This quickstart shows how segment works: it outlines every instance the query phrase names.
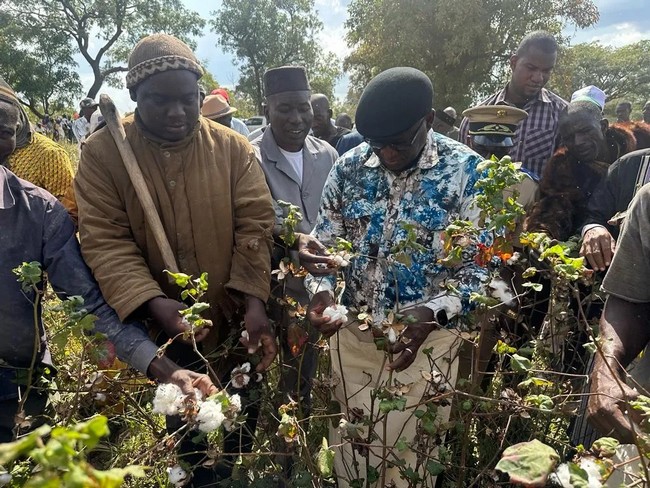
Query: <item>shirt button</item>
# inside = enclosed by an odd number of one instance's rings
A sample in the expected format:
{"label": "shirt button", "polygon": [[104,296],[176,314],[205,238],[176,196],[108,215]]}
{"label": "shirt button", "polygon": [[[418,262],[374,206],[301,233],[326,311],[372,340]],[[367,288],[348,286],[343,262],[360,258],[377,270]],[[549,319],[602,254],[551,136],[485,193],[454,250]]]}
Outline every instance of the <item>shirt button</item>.
{"label": "shirt button", "polygon": [[167,151],[166,150],[163,154],[164,157],[169,158],[171,154]]}
{"label": "shirt button", "polygon": [[177,183],[173,180],[169,181],[169,186],[172,188],[174,188],[176,184]]}

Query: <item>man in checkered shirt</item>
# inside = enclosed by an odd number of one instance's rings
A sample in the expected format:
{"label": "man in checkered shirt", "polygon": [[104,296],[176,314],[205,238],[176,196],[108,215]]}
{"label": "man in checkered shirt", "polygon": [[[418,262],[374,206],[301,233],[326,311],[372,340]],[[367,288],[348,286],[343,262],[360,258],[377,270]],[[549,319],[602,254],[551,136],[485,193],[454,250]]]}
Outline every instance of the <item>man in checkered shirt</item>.
{"label": "man in checkered shirt", "polygon": [[[517,107],[526,111],[529,116],[518,124],[514,140],[515,146],[511,152],[513,160],[523,162],[523,167],[539,179],[546,162],[552,155],[558,144],[557,132],[560,113],[566,110],[568,103],[552,92],[544,88],[556,63],[558,46],[556,41],[551,34],[541,31],[535,31],[524,37],[516,51],[510,58],[510,65],[512,72],[510,81],[504,88],[481,102],[477,105],[492,105],[505,104]],[[466,143],[468,135],[468,120],[464,118],[460,127],[460,141]]]}

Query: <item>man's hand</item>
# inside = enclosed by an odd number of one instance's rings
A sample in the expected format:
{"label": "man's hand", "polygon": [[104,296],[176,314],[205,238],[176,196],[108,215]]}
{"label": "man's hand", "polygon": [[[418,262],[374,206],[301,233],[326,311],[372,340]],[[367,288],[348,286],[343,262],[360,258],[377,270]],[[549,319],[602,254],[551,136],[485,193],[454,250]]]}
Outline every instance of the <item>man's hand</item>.
{"label": "man's hand", "polygon": [[336,274],[336,268],[331,259],[327,254],[326,248],[315,238],[308,234],[298,234],[297,247],[298,247],[300,264],[311,274],[315,276],[332,274]]}
{"label": "man's hand", "polygon": [[[157,297],[150,300],[147,303],[150,316],[160,325],[169,338],[175,338],[180,342],[188,345],[192,345],[192,341],[190,337],[186,338],[180,335],[191,330],[191,325],[179,314],[179,310],[187,308],[184,304],[175,300],[162,297]],[[209,327],[203,327],[195,331],[195,340],[198,343],[205,339],[209,332]]]}
{"label": "man's hand", "polygon": [[433,311],[425,307],[417,307],[412,309],[403,311],[405,316],[411,315],[418,321],[408,325],[404,331],[399,341],[394,344],[389,345],[389,351],[394,354],[401,353],[399,357],[389,364],[386,368],[388,370],[402,371],[411,365],[415,359],[419,349],[432,331],[436,329],[438,325],[435,320],[435,315]]}
{"label": "man's hand", "polygon": [[307,312],[307,316],[310,322],[324,337],[328,338],[338,331],[343,324],[341,320],[330,322],[330,317],[322,315],[327,307],[335,304],[334,300],[329,291],[322,291],[315,294],[309,304]]}
{"label": "man's hand", "polygon": [[261,346],[262,350],[262,358],[260,362],[256,367],[256,371],[260,373],[269,368],[277,354],[277,346],[275,337],[271,331],[266,311],[264,302],[258,298],[247,295],[246,300],[245,328],[248,334],[248,339],[241,337],[240,342],[247,347],[249,354],[254,354]]}
{"label": "man's hand", "polygon": [[183,393],[191,398],[195,398],[194,388],[199,389],[203,394],[205,398],[219,391],[207,375],[180,368],[179,366],[168,358],[164,356],[163,357],[154,359],[149,366],[148,373],[162,383],[172,383],[177,385]]}
{"label": "man's hand", "polygon": [[584,256],[594,271],[604,271],[610,264],[615,251],[615,241],[611,235],[605,227],[599,226],[590,229],[585,233],[580,251],[580,255]]}
{"label": "man's hand", "polygon": [[591,385],[590,389],[591,395],[587,407],[587,416],[589,421],[598,431],[600,435],[614,437],[624,443],[633,443],[635,435],[631,429],[630,418],[636,423],[642,420],[640,415],[632,410],[627,412],[629,416],[625,416],[624,412],[628,408],[625,400],[632,401],[638,397],[639,393],[628,387],[623,379],[619,378],[620,386],[612,376],[604,361],[597,360],[591,375]]}

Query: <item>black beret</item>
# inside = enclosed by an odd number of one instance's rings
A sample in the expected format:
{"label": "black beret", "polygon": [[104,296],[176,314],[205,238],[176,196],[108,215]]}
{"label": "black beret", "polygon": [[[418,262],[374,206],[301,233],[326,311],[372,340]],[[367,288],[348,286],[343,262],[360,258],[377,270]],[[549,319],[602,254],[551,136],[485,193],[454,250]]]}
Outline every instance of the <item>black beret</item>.
{"label": "black beret", "polygon": [[268,69],[264,74],[264,92],[267,97],[275,94],[292,91],[309,91],[310,87],[304,67],[290,66]]}
{"label": "black beret", "polygon": [[417,122],[431,112],[433,104],[433,87],[431,81],[423,72],[411,67],[396,67],[384,71],[371,80],[365,88],[360,98],[355,117],[356,128],[363,137],[380,139],[395,136],[407,130]]}

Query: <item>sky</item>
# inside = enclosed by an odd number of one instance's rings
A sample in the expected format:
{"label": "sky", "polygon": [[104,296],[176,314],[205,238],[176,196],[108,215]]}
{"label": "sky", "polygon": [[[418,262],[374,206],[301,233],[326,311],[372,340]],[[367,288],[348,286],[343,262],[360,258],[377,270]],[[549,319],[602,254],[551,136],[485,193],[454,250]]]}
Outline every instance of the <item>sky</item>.
{"label": "sky", "polygon": [[[645,39],[650,39],[650,0],[594,0],[600,12],[600,21],[594,26],[580,31],[571,27],[564,33],[573,36],[571,44],[598,41],[603,44],[618,47]],[[345,31],[344,24],[347,17],[347,6],[351,0],[315,0],[315,6],[324,27],[320,37],[321,45],[326,49],[333,52],[343,59],[350,51],[345,42]],[[206,25],[203,38],[197,39],[197,55],[222,86],[229,87],[236,85],[238,77],[238,70],[233,56],[224,52],[217,44],[217,37]],[[204,18],[209,19],[212,13],[220,7],[222,0],[182,0],[186,7],[196,11]],[[131,111],[136,106],[130,99],[127,91],[105,86],[100,91],[110,95],[121,111]],[[92,83],[92,75],[84,60],[79,59],[80,74],[85,91]],[[347,92],[348,78],[344,75],[335,86],[335,95],[343,100]]]}

